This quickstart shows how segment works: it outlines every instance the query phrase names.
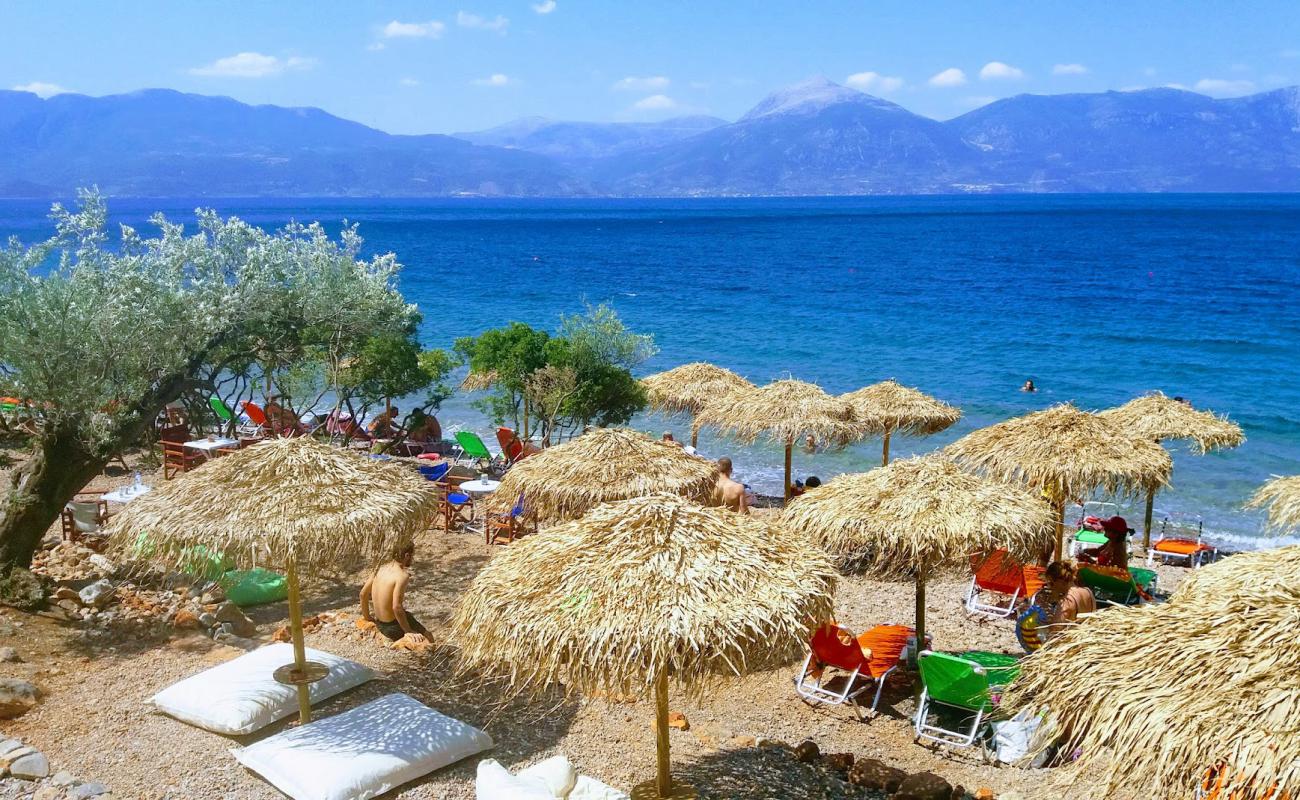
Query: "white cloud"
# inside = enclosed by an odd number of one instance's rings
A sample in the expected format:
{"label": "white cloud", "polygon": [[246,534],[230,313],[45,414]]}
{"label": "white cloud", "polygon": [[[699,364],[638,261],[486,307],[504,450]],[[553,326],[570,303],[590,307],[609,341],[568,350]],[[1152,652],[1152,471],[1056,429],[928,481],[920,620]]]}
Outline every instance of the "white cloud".
{"label": "white cloud", "polygon": [[1089,71],[1085,65],[1078,63],[1065,63],[1063,64],[1055,64],[1051,71],[1053,75],[1081,75],[1085,74]]}
{"label": "white cloud", "polygon": [[407,87],[414,87],[420,85],[420,81],[414,78],[410,77],[404,77],[399,80],[400,85]]}
{"label": "white cloud", "polygon": [[543,2],[533,4],[531,7],[533,11],[540,15],[545,15],[554,11],[557,5],[556,0],[543,0]]}
{"label": "white cloud", "polygon": [[490,20],[473,13],[466,12],[462,10],[457,13],[457,24],[461,27],[494,31],[503,34],[509,23],[509,19],[499,14]]}
{"label": "white cloud", "polygon": [[476,79],[471,82],[475,85],[493,87],[503,87],[512,84],[514,81],[504,74],[500,73],[496,73],[484,78]]}
{"label": "white cloud", "polygon": [[931,87],[946,88],[961,86],[968,82],[965,74],[961,69],[955,68],[948,68],[936,74],[930,78],[928,82]]}
{"label": "white cloud", "polygon": [[640,111],[653,111],[670,110],[676,108],[677,104],[672,98],[662,94],[654,94],[641,99],[633,104],[634,109]]}
{"label": "white cloud", "polygon": [[1194,89],[1207,94],[1231,96],[1249,94],[1255,90],[1255,84],[1248,80],[1240,80],[1209,78],[1204,78],[1196,82]]}
{"label": "white cloud", "polygon": [[633,77],[628,76],[616,81],[612,87],[615,91],[623,91],[648,92],[661,91],[667,88],[671,82],[669,78],[664,76]]}
{"label": "white cloud", "polygon": [[1024,77],[1024,72],[1020,69],[1000,61],[993,61],[984,65],[981,69],[979,75],[981,80],[1004,79],[1020,79]]}
{"label": "white cloud", "polygon": [[404,22],[393,20],[385,25],[382,30],[382,35],[387,38],[425,38],[436,39],[441,37],[445,30],[445,25],[442,21],[433,20],[425,22]]}
{"label": "white cloud", "polygon": [[34,81],[27,84],[21,85],[16,85],[11,88],[15,91],[28,92],[38,95],[43,98],[47,98],[56,95],[72,91],[53,83],[38,81]]}
{"label": "white cloud", "polygon": [[889,93],[897,91],[903,87],[904,79],[897,77],[884,76],[872,71],[850,74],[845,80],[845,85],[864,91],[876,91],[882,93]]}
{"label": "white cloud", "polygon": [[206,77],[260,78],[278,75],[291,70],[297,71],[311,69],[316,63],[314,59],[298,57],[281,58],[254,52],[242,52],[234,55],[218,59],[210,64],[190,69],[189,74]]}

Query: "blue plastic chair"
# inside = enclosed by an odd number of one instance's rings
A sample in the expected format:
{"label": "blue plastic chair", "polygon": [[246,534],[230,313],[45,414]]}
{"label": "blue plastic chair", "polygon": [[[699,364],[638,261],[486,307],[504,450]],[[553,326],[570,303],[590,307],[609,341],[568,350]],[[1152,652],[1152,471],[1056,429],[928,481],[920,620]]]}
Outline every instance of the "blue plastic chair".
{"label": "blue plastic chair", "polygon": [[428,465],[419,465],[418,470],[425,479],[431,482],[437,483],[441,481],[448,472],[451,465],[447,462],[440,462],[440,463]]}

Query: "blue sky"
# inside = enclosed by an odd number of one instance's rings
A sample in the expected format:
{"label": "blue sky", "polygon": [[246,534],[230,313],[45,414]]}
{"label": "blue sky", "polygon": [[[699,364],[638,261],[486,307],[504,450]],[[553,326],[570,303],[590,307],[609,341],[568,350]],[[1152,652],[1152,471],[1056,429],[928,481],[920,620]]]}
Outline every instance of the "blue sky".
{"label": "blue sky", "polygon": [[5,3],[0,14],[5,46],[0,49],[0,86],[103,95],[156,86],[233,97],[246,102],[313,106],[393,132],[420,133],[479,129],[524,116],[590,120],[646,120],[699,112],[735,119],[770,90],[818,74],[856,87],[943,120],[999,97],[1022,93],[1056,93],[1173,85],[1226,97],[1300,83],[1300,14],[1293,0],[1256,0],[1250,3],[1170,2],[976,2],[679,2],[633,3],[605,0],[465,0],[461,2],[78,2]]}

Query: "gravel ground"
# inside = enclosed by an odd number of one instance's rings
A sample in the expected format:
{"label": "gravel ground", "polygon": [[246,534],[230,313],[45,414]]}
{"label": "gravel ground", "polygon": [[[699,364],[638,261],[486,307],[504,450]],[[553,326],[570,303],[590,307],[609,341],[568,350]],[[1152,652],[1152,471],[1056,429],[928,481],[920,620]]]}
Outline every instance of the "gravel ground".
{"label": "gravel ground", "polygon": [[[3,665],[4,674],[32,679],[45,690],[43,702],[25,717],[3,723],[4,734],[21,737],[47,754],[53,766],[108,785],[116,798],[272,799],[283,796],[234,762],[227,751],[284,729],[282,722],[245,739],[223,738],[152,712],[147,699],[165,686],[241,653],[196,634],[90,641],[76,635],[81,625],[0,609],[0,637],[17,648],[27,663]],[[1035,771],[985,765],[977,751],[935,751],[913,743],[911,678],[903,673],[886,688],[880,715],[861,723],[850,708],[806,707],[790,684],[797,664],[722,684],[700,702],[674,698],[671,709],[685,713],[691,729],[671,732],[675,776],[699,787],[702,796],[743,798],[860,797],[818,769],[795,764],[778,751],[752,747],[752,740],[764,737],[793,743],[812,737],[824,753],[849,752],[913,772],[929,770],[969,789],[987,786],[1000,795],[1011,791],[1026,799],[1080,796],[1088,780],[1071,767]],[[558,696],[528,702],[508,701],[497,687],[454,674],[454,643],[443,642],[433,653],[417,654],[388,650],[344,624],[309,633],[308,645],[369,664],[387,676],[317,706],[320,716],[328,716],[393,691],[402,691],[443,712],[485,729],[497,743],[490,755],[513,769],[562,752],[583,772],[626,790],[654,775],[653,704],[615,704]],[[434,531],[421,536],[408,606],[437,636],[444,630],[457,598],[493,553],[477,536]],[[965,579],[934,579],[928,587],[927,624],[937,649],[1018,652],[1011,622],[968,620],[961,607]],[[846,577],[837,591],[837,619],[856,630],[887,622],[911,623],[914,600],[912,585]],[[474,757],[383,796],[407,798],[473,798]],[[304,588],[307,614],[334,610],[355,611],[359,573],[310,581]],[[287,619],[285,603],[250,610],[265,638]],[[1173,589],[1184,570],[1162,567],[1162,588]],[[126,476],[102,481],[107,488],[127,481]]]}

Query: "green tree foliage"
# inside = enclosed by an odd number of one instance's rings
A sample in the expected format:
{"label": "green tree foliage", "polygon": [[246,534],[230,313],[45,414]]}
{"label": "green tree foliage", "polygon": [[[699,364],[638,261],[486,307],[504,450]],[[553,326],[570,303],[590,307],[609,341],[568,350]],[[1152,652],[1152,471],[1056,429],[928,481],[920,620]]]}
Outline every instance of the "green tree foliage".
{"label": "green tree foliage", "polygon": [[521,322],[511,322],[505,327],[486,331],[476,337],[464,337],[455,341],[454,350],[463,357],[472,372],[495,375],[493,392],[474,404],[499,423],[511,418],[518,427],[526,381],[532,373],[546,365],[546,348],[550,335]]}
{"label": "green tree foliage", "polygon": [[0,509],[0,573],[28,563],[37,542],[62,508],[110,459],[140,440],[164,406],[191,392],[205,398],[219,379],[289,368],[315,353],[334,366],[345,362],[378,336],[408,337],[418,317],[394,287],[399,266],[393,254],[359,259],[361,240],[354,226],[346,226],[336,241],[318,225],[291,225],[274,233],[203,210],[191,231],[158,215],[152,221],[159,233],[151,238],[122,226],[118,242],[109,240],[106,205],[96,194],[86,193],[75,211],[54,206],[55,236],[28,247],[12,239],[0,252],[0,388],[29,401],[39,416],[31,457],[13,472]]}

